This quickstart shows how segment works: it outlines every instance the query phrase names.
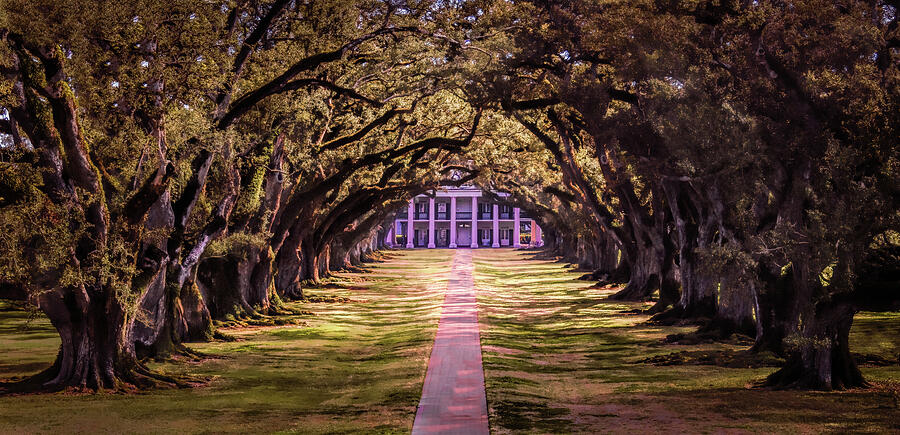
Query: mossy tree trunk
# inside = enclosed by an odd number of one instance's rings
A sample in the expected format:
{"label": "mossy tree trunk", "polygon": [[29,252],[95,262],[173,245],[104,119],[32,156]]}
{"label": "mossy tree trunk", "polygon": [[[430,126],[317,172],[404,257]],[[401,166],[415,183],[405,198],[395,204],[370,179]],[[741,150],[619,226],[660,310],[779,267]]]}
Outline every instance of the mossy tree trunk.
{"label": "mossy tree trunk", "polygon": [[849,335],[854,315],[857,309],[853,303],[837,300],[822,300],[817,303],[810,303],[817,284],[809,280],[807,265],[801,261],[793,262],[789,274],[790,287],[784,288],[790,292],[791,312],[793,321],[780,323],[790,329],[782,332],[787,360],[786,365],[766,379],[766,385],[781,388],[796,388],[825,390],[854,388],[868,386],[850,352],[849,345]]}
{"label": "mossy tree trunk", "polygon": [[127,343],[123,342],[125,329],[124,310],[114,300],[108,290],[100,288],[71,287],[52,291],[40,296],[40,307],[60,334],[61,343],[58,356],[53,366],[40,376],[48,378],[42,386],[51,390],[71,387],[93,389],[120,389],[123,382],[129,382],[137,362]]}
{"label": "mossy tree trunk", "polygon": [[[666,251],[674,249],[672,245],[666,242],[665,225],[666,215],[662,207],[664,203],[655,190],[653,197],[653,215],[648,214],[645,206],[641,205],[630,182],[620,181],[619,197],[627,211],[625,229],[631,236],[623,240],[631,240],[630,246],[623,246],[623,252],[628,263],[630,273],[628,283],[622,290],[611,296],[612,299],[637,301],[649,299],[660,287],[665,277],[674,272],[666,270],[674,267],[672,253]],[[666,298],[665,304],[674,302],[672,290],[667,288],[666,292],[660,295]]]}
{"label": "mossy tree trunk", "polygon": [[120,389],[132,386],[144,386],[168,379],[147,370],[138,361],[129,337],[132,318],[128,315],[127,298],[120,297],[121,287],[134,285],[130,291],[137,293],[145,290],[152,277],[144,274],[136,278],[107,265],[128,265],[140,251],[144,234],[141,224],[151,207],[167,190],[173,168],[161,159],[158,169],[141,185],[135,184],[135,190],[119,214],[113,214],[110,209],[101,171],[94,161],[79,121],[79,112],[65,67],[66,58],[61,48],[36,46],[24,41],[20,35],[6,35],[21,69],[12,96],[15,101],[10,111],[28,137],[37,156],[36,164],[41,170],[43,182],[39,187],[50,201],[70,213],[59,223],[70,228],[75,236],[61,265],[76,277],[77,284],[61,285],[62,269],[34,280],[43,287],[36,298],[40,309],[45,313],[59,333],[61,344],[55,363],[47,370],[31,379],[42,383],[36,388],[56,390],[70,387],[92,389]]}

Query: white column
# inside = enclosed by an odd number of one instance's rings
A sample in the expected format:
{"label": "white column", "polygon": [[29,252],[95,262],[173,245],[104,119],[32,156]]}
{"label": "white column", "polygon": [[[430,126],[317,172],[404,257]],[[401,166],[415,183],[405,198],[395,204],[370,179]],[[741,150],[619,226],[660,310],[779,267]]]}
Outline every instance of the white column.
{"label": "white column", "polygon": [[473,196],[472,199],[472,217],[471,240],[471,248],[478,248],[478,214],[477,197]]}
{"label": "white column", "polygon": [[413,248],[413,238],[414,230],[413,232],[415,207],[414,206],[415,198],[413,197],[410,201],[408,208],[407,231],[407,239],[406,248]]}
{"label": "white column", "polygon": [[429,200],[429,210],[428,233],[428,248],[436,248],[435,241],[435,198],[431,197]]}
{"label": "white column", "polygon": [[449,248],[457,248],[457,243],[456,245],[457,237],[456,209],[456,197],[452,196],[450,204],[450,237]]}
{"label": "white column", "polygon": [[492,247],[496,248],[500,247],[499,240],[499,204],[493,204],[492,215],[493,230],[492,233]]}
{"label": "white column", "polygon": [[532,222],[532,246],[539,247],[543,245],[541,238],[542,237],[541,233],[541,229],[533,219]]}
{"label": "white column", "polygon": [[385,240],[385,244],[389,247],[393,247],[393,243],[394,239],[393,237],[394,231],[394,224],[396,223],[392,223],[392,224],[388,229],[386,233]]}
{"label": "white column", "polygon": [[517,206],[514,210],[514,220],[513,243],[513,247],[517,248],[521,247],[520,242],[520,210]]}

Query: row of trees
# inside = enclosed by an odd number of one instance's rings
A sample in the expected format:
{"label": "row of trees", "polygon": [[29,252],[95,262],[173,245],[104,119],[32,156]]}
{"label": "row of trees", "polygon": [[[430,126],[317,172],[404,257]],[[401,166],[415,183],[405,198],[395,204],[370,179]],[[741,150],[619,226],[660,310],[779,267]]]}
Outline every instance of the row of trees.
{"label": "row of trees", "polygon": [[786,366],[769,377],[766,383],[779,387],[844,388],[865,385],[850,352],[848,338],[854,312],[900,310],[900,166],[900,84],[897,3],[889,1],[734,1],[708,2],[525,2],[513,13],[510,55],[484,76],[483,83],[507,114],[549,151],[549,172],[559,172],[561,184],[549,175],[499,171],[492,174],[497,185],[509,187],[532,213],[542,218],[551,246],[604,282],[628,282],[613,298],[625,300],[656,299],[655,321],[701,323],[703,332],[715,336],[741,332],[755,337],[754,351],[772,351],[787,358]]}
{"label": "row of trees", "polygon": [[383,243],[380,225],[409,195],[422,193],[459,169],[454,160],[473,140],[481,114],[469,106],[450,59],[433,68],[457,43],[436,31],[445,11],[435,8],[417,8],[391,2],[193,1],[119,3],[29,0],[5,2],[2,15],[3,133],[0,219],[1,233],[0,297],[32,301],[60,332],[62,343],[55,365],[35,379],[44,388],[84,387],[94,389],[181,382],[146,369],[141,359],[189,352],[183,341],[212,338],[212,319],[248,319],[278,313],[282,298],[302,298],[301,282],[318,280],[323,273],[360,261]]}
{"label": "row of trees", "polygon": [[30,300],[52,320],[63,341],[55,366],[37,378],[44,388],[116,388],[180,382],[145,369],[141,359],[190,352],[181,342],[211,338],[213,319],[257,318],[281,311],[281,300],[303,297],[302,284],[362,260],[384,242],[384,222],[412,196],[444,184],[452,171],[489,188],[512,192],[511,200],[537,217],[551,250],[591,270],[592,279],[627,283],[616,299],[656,299],[658,321],[702,322],[706,331],[755,335],[755,350],[771,350],[788,357],[788,365],[769,379],[772,385],[835,388],[863,385],[846,341],[855,311],[897,309],[900,177],[898,165],[898,6],[890,1],[660,1],[594,2],[471,0],[458,2],[385,0],[343,1],[268,0],[105,2],[10,0],[0,10],[0,108],[0,256],[0,298]]}

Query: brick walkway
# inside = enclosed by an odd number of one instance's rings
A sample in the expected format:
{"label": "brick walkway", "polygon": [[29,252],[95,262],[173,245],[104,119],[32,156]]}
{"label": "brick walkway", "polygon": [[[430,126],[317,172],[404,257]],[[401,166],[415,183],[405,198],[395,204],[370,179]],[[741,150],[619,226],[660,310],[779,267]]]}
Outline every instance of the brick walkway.
{"label": "brick walkway", "polygon": [[412,434],[489,434],[488,421],[475,291],[472,275],[472,253],[468,250],[461,249],[454,252],[452,271],[432,352],[430,358],[422,394],[412,430]]}

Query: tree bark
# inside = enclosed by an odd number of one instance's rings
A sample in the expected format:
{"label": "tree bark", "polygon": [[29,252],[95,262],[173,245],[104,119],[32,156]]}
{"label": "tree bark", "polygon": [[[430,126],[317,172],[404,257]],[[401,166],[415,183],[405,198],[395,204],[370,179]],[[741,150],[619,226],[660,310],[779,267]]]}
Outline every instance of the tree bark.
{"label": "tree bark", "polygon": [[849,334],[856,309],[851,304],[841,303],[821,303],[815,310],[812,316],[805,317],[799,332],[786,338],[790,347],[787,361],[785,366],[767,378],[766,385],[782,388],[795,388],[825,390],[837,390],[868,386],[850,352],[849,345]]}
{"label": "tree bark", "polygon": [[312,241],[308,241],[301,244],[301,266],[299,278],[304,281],[310,282],[311,284],[316,285],[320,282],[320,277],[319,254],[314,249]]}
{"label": "tree bark", "polygon": [[127,345],[119,342],[124,332],[123,311],[112,295],[102,289],[95,289],[90,293],[84,286],[51,291],[41,296],[39,305],[59,333],[61,341],[60,349],[55,364],[42,375],[48,378],[43,387],[50,389],[73,387],[92,389],[119,389],[127,379],[137,362]]}
{"label": "tree bark", "polygon": [[631,255],[632,261],[629,262],[630,274],[630,278],[627,285],[620,291],[609,297],[612,299],[617,300],[640,301],[649,299],[652,295],[659,287],[662,280],[662,265],[664,261],[665,255],[664,251],[655,246],[650,245],[635,249]]}
{"label": "tree bark", "polygon": [[26,382],[41,382],[39,389],[53,391],[69,388],[93,390],[120,390],[134,387],[145,388],[162,383],[170,385],[184,385],[181,381],[151,372],[138,361],[132,343],[128,338],[127,318],[124,308],[116,298],[114,290],[100,287],[71,287],[57,289],[44,293],[39,298],[39,306],[60,334],[61,343],[57,358],[51,367]]}
{"label": "tree bark", "polygon": [[[124,214],[113,217],[110,212],[100,170],[93,161],[79,121],[79,112],[64,65],[65,58],[56,47],[37,47],[24,42],[21,35],[9,34],[8,40],[20,64],[37,60],[41,66],[20,71],[21,85],[12,87],[18,103],[11,110],[39,156],[36,163],[41,168],[44,183],[39,186],[51,201],[69,210],[74,217],[62,223],[81,235],[71,247],[68,267],[82,272],[82,282],[78,285],[60,286],[57,279],[45,285],[37,299],[39,306],[60,334],[61,344],[54,366],[32,379],[42,383],[40,388],[54,390],[70,387],[93,389],[120,389],[129,386],[144,386],[164,378],[148,371],[137,361],[129,333],[131,319],[112,282],[131,283],[134,277],[103,265],[103,259],[119,260],[109,246],[111,222],[117,219],[128,227],[121,234],[125,236],[124,256],[137,255],[141,247],[140,223],[149,208],[166,189],[168,181],[167,165],[161,164],[155,176],[133,195]],[[152,280],[152,273],[138,276],[147,283]]]}
{"label": "tree bark", "polygon": [[276,291],[282,298],[290,300],[303,299],[303,294],[301,282],[304,273],[304,265],[300,253],[301,238],[298,234],[292,233],[287,239],[275,255],[275,270],[274,283]]}

